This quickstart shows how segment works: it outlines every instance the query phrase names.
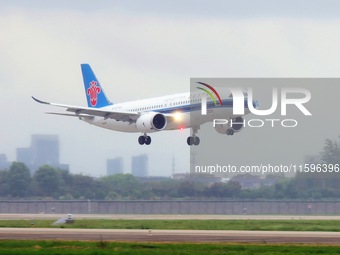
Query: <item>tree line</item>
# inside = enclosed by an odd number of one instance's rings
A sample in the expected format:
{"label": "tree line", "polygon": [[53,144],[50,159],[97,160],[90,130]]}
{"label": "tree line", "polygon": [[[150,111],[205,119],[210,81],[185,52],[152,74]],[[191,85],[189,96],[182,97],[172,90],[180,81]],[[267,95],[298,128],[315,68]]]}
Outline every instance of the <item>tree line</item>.
{"label": "tree line", "polygon": [[4,170],[0,171],[0,198],[42,198],[65,199],[104,199],[108,200],[117,199],[147,199],[197,197],[201,196],[208,197],[234,197],[241,189],[240,184],[231,182],[227,184],[218,183],[208,186],[206,184],[198,183],[193,180],[181,181],[165,178],[160,181],[148,181],[142,180],[130,174],[118,174],[97,178],[92,177],[80,174],[74,174],[47,165],[41,166],[31,177],[29,169],[22,162],[13,162],[8,170]]}
{"label": "tree line", "polygon": [[[75,199],[94,199],[103,200],[126,199],[194,199],[206,198],[221,199],[336,199],[340,198],[339,171],[317,172],[318,171],[297,173],[296,176],[290,178],[281,176],[269,175],[265,178],[277,178],[275,184],[270,186],[262,186],[256,189],[241,189],[241,185],[237,182],[230,181],[226,183],[221,182],[209,183],[196,182],[195,176],[190,176],[183,180],[175,180],[171,178],[167,178],[157,181],[142,180],[130,174],[119,174],[97,178],[92,177],[80,174],[74,174],[46,165],[42,166],[31,176],[29,170],[25,164],[18,162],[13,162],[9,168],[0,171],[0,198],[22,198],[39,199],[43,198],[62,199],[68,200]],[[328,164],[335,166],[340,164],[340,143],[327,139],[323,151],[320,153],[322,162]]]}

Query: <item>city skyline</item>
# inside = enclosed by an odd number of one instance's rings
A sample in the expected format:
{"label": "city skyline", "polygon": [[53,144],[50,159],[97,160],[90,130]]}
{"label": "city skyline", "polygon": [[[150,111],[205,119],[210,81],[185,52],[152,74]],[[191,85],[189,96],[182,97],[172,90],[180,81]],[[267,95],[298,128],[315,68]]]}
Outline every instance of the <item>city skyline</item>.
{"label": "city skyline", "polygon": [[[27,148],[23,146],[16,148],[16,159],[13,161],[9,161],[6,154],[0,152],[0,170],[4,169],[8,169],[11,163],[15,161],[23,163],[30,169],[32,175],[41,165],[49,165],[53,167],[68,171],[73,166],[66,163],[60,163],[60,139],[58,135],[52,134],[32,134],[30,144]],[[147,168],[148,156],[147,154],[142,154],[138,155],[133,155],[125,161],[123,155],[116,155],[115,157],[106,159],[106,166],[105,171],[107,176],[110,175],[120,173],[129,173],[133,174],[134,160],[139,162],[146,163],[143,167],[141,175],[137,174],[136,176],[145,177],[150,176]],[[175,169],[173,163],[172,163],[165,167],[169,169],[169,175],[152,175],[155,176],[171,176]],[[100,177],[95,175],[89,175],[95,177]],[[171,157],[171,162],[175,160]],[[117,168],[116,171],[112,169]]]}

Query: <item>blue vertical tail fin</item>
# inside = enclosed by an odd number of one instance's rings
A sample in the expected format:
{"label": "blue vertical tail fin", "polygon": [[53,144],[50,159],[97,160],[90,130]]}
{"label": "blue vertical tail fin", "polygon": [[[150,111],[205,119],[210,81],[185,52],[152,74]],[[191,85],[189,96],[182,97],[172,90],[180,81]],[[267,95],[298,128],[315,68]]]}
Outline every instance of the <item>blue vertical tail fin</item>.
{"label": "blue vertical tail fin", "polygon": [[87,99],[88,107],[95,108],[99,108],[113,104],[106,95],[97,78],[96,77],[89,64],[81,64],[81,68],[83,77],[84,84],[86,97]]}

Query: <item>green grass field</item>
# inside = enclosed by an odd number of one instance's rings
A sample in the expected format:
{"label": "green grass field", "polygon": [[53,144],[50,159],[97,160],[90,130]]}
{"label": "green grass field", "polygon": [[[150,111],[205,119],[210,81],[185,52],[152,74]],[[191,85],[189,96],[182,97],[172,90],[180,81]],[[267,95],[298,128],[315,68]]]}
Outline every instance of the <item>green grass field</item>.
{"label": "green grass field", "polygon": [[78,242],[56,241],[0,241],[0,254],[4,254],[8,255],[15,254],[23,254],[27,255],[36,254],[53,255],[60,254],[64,255],[73,254],[87,255],[88,254],[121,254],[130,255],[128,254],[148,255],[159,254],[163,255],[186,254],[204,255],[211,254],[215,255],[222,254],[226,254],[230,255],[237,254],[243,255],[258,254],[264,255],[271,254],[280,255],[293,254],[298,255],[309,254],[340,254],[340,246],[306,245],[280,245],[226,244],[191,244],[187,243],[183,244],[165,243],[161,244],[149,243],[130,243],[108,242]]}
{"label": "green grass field", "polygon": [[52,225],[54,221],[48,220],[0,220],[0,227],[44,227],[65,228],[116,229],[162,229],[169,230],[173,229],[182,230],[258,230],[281,231],[329,231],[336,232],[340,231],[340,221],[334,220],[108,220],[101,219],[99,220],[76,220],[74,224]]}

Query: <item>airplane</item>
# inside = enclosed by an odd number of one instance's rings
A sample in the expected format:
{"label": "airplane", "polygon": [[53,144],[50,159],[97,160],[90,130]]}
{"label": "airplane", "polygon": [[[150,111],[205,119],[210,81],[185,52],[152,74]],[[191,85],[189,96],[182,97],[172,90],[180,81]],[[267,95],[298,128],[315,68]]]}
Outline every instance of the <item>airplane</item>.
{"label": "airplane", "polygon": [[[31,96],[36,102],[47,105],[65,108],[68,113],[49,112],[46,114],[51,114],[77,117],[81,120],[96,126],[116,131],[142,133],[137,140],[140,145],[151,145],[151,137],[147,134],[167,130],[182,130],[187,128],[191,128],[191,135],[186,139],[189,146],[200,144],[200,139],[197,135],[200,126],[217,118],[229,119],[232,120],[231,124],[219,124],[215,126],[216,131],[221,134],[232,135],[242,130],[243,126],[243,116],[233,116],[233,99],[231,94],[227,96],[220,96],[212,86],[202,82],[197,82],[206,88],[200,88],[194,92],[181,93],[165,96],[121,103],[113,103],[105,93],[103,88],[96,77],[89,64],[81,64],[81,68],[87,101],[88,107],[76,106],[46,102]],[[204,99],[208,114],[202,115],[202,105]],[[250,112],[247,106],[247,97],[244,97],[245,115]],[[218,97],[217,101],[208,88],[215,92]]]}

